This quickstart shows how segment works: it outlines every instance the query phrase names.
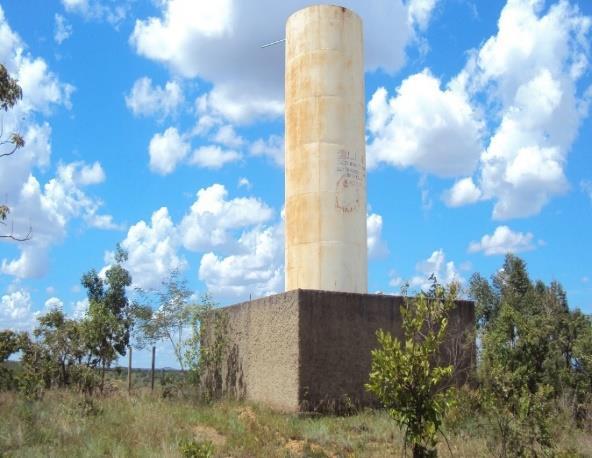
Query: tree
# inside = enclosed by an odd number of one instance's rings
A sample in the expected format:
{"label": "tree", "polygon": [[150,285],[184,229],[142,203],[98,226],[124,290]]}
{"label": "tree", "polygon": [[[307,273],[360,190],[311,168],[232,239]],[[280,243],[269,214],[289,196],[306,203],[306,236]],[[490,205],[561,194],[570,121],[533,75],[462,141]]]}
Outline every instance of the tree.
{"label": "tree", "polygon": [[13,371],[4,366],[4,362],[8,360],[10,356],[19,351],[22,347],[27,337],[27,333],[20,333],[20,334],[10,330],[0,331],[0,390],[13,389],[16,383]]}
{"label": "tree", "polygon": [[44,347],[53,365],[53,372],[52,377],[58,386],[63,387],[69,385],[72,381],[71,369],[80,364],[85,354],[85,348],[80,324],[75,320],[67,318],[61,309],[56,308],[39,317],[39,326],[32,332],[39,344]]}
{"label": "tree", "polygon": [[155,343],[166,339],[170,343],[181,370],[185,370],[184,346],[185,342],[184,333],[189,331],[198,307],[190,302],[193,292],[188,289],[186,280],[180,278],[179,272],[175,270],[169,274],[169,278],[163,281],[160,290],[137,290],[152,312],[148,318],[140,325],[142,338],[146,342]]}
{"label": "tree", "polygon": [[572,312],[568,306],[566,293],[559,283],[551,282],[549,286],[540,281],[532,282],[529,277],[525,262],[510,253],[505,259],[503,266],[492,278],[491,283],[476,273],[470,281],[470,294],[476,303],[481,348],[479,372],[480,390],[485,412],[494,428],[494,445],[503,456],[516,456],[546,454],[553,448],[550,432],[550,418],[557,399],[564,398],[571,404],[574,418],[579,421],[586,416],[592,390],[592,375],[589,355],[592,348],[592,327],[590,319],[577,310]]}
{"label": "tree", "polygon": [[[0,109],[6,112],[16,104],[22,97],[22,90],[17,81],[10,76],[3,64],[0,64]],[[4,138],[3,123],[0,124],[0,158],[10,156],[15,153],[18,149],[23,147],[25,143],[21,135],[15,132],[9,134],[7,139]],[[10,239],[16,241],[24,241],[30,239],[31,233],[31,228],[24,237],[15,236],[12,230],[9,234],[0,234],[0,238]],[[10,209],[6,204],[0,204],[0,224],[5,225]]]}
{"label": "tree", "polygon": [[448,321],[447,316],[454,306],[457,292],[457,285],[453,284],[448,288],[437,285],[434,279],[433,287],[428,294],[422,292],[414,300],[406,297],[401,307],[402,325],[404,336],[403,342],[382,329],[377,332],[379,348],[372,351],[370,379],[365,388],[375,395],[398,425],[404,430],[405,450],[408,443],[412,446],[414,458],[436,456],[437,433],[442,433],[441,427],[444,415],[452,402],[452,389],[445,384],[452,374],[453,369],[451,365],[443,366],[438,364],[438,356],[445,338]]}
{"label": "tree", "polygon": [[88,364],[101,367],[101,389],[103,389],[105,369],[110,366],[118,355],[125,356],[130,339],[130,332],[133,322],[132,307],[128,299],[126,290],[131,284],[132,280],[130,274],[122,265],[127,259],[127,252],[117,245],[114,259],[115,263],[105,272],[105,280],[101,279],[97,272],[93,269],[82,276],[81,283],[86,288],[89,302],[89,309],[87,315],[81,324],[83,335],[88,351]]}

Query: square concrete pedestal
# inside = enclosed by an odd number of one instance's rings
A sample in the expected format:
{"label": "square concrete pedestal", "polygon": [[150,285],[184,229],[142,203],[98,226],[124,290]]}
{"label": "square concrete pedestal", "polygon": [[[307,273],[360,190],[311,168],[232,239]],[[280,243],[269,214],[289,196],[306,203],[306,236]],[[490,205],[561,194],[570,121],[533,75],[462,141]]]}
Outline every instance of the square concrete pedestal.
{"label": "square concrete pedestal", "polygon": [[[398,336],[402,336],[400,308],[404,298],[398,296],[369,294],[360,294],[310,290],[295,290],[223,308],[229,317],[229,342],[224,360],[214,375],[220,395],[260,402],[275,408],[287,411],[325,410],[338,409],[345,404],[372,405],[375,400],[363,389],[370,372],[371,350],[377,346],[376,331],[381,328]],[[468,301],[458,301],[449,320],[449,336],[444,357],[455,363],[458,378],[473,362],[474,342],[470,342],[467,331],[472,331],[474,326],[474,304]]]}

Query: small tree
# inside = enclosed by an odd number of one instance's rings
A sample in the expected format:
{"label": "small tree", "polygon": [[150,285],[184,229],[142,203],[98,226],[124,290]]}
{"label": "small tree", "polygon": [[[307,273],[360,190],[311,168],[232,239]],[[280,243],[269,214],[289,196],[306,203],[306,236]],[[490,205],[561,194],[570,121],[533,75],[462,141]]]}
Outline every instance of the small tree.
{"label": "small tree", "polygon": [[405,455],[407,444],[411,444],[414,458],[436,456],[437,433],[442,433],[441,427],[444,415],[452,402],[453,389],[447,388],[446,383],[452,374],[453,366],[442,366],[438,364],[438,356],[445,337],[447,326],[447,316],[454,305],[458,287],[454,283],[448,288],[441,287],[432,279],[434,283],[429,293],[421,293],[413,300],[406,296],[401,309],[404,342],[394,337],[389,333],[379,329],[377,333],[379,348],[372,351],[372,362],[369,382],[365,388],[375,395],[398,425],[404,430]]}
{"label": "small tree", "polygon": [[140,325],[139,330],[140,339],[145,342],[154,343],[164,340],[169,341],[181,370],[185,371],[184,346],[185,342],[184,333],[190,330],[193,317],[197,312],[195,305],[189,301],[193,293],[188,289],[186,280],[180,278],[179,272],[175,270],[170,273],[168,279],[162,282],[162,288],[158,290],[137,290],[140,295],[152,312]]}
{"label": "small tree", "polygon": [[13,371],[7,367],[4,366],[5,361],[7,361],[11,355],[18,352],[23,346],[28,337],[26,333],[20,333],[20,334],[10,330],[0,331],[0,390],[8,390],[14,388],[16,384],[16,382]]}
{"label": "small tree", "polygon": [[79,323],[75,320],[67,318],[62,310],[56,308],[39,317],[39,326],[32,332],[39,344],[43,346],[53,364],[54,371],[53,378],[57,385],[62,387],[70,384],[72,380],[71,373],[71,369],[80,362],[85,352],[84,344],[82,340],[81,329]]}
{"label": "small tree", "polygon": [[592,347],[592,322],[578,310],[569,310],[565,292],[559,283],[553,282],[548,286],[540,281],[532,282],[529,277],[525,261],[508,253],[501,268],[497,271],[490,282],[476,274],[470,281],[470,294],[475,301],[479,326],[480,354],[479,379],[485,417],[492,427],[491,446],[503,456],[515,456],[552,454],[555,446],[551,437],[551,418],[559,400],[567,401],[577,424],[582,425],[588,415],[592,389],[592,376],[590,354]]}
{"label": "small tree", "polygon": [[191,336],[187,339],[184,357],[192,382],[199,386],[203,397],[208,400],[216,399],[219,395],[222,387],[222,366],[226,356],[229,339],[229,315],[224,311],[215,309],[216,305],[208,294],[202,295],[201,304],[193,311],[191,323]]}
{"label": "small tree", "polygon": [[94,269],[83,275],[81,283],[87,290],[89,302],[89,309],[86,316],[81,325],[84,340],[88,349],[87,364],[101,367],[101,389],[103,388],[105,371],[118,356],[125,356],[130,337],[130,332],[133,322],[133,308],[127,297],[126,288],[130,286],[132,281],[130,274],[122,265],[127,259],[127,252],[117,245],[115,256],[115,263],[105,273],[106,281],[102,280]]}

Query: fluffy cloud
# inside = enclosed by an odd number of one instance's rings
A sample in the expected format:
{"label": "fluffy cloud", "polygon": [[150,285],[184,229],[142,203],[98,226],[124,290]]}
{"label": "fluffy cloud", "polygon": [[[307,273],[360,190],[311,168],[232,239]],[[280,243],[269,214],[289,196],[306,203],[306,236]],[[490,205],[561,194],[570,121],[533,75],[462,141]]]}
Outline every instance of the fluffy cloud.
{"label": "fluffy cloud", "polygon": [[160,86],[153,86],[151,78],[144,77],[136,80],[129,94],[125,96],[125,101],[127,106],[135,116],[145,116],[156,115],[163,118],[174,113],[179,106],[183,103],[184,99],[181,87],[179,83],[175,81],[168,81],[163,88]]}
{"label": "fluffy cloud", "polygon": [[461,283],[465,281],[460,275],[453,261],[446,261],[444,250],[440,249],[433,252],[429,258],[416,264],[416,270],[419,274],[411,278],[410,287],[417,287],[423,290],[429,289],[431,285],[430,276],[434,275],[438,282],[442,284],[448,284],[452,282],[457,282]]}
{"label": "fluffy cloud", "polygon": [[249,296],[258,297],[276,293],[282,290],[284,281],[283,258],[284,253],[283,244],[283,224],[267,227],[257,227],[242,234],[238,240],[235,252],[227,256],[220,256],[212,252],[205,253],[200,262],[199,277],[206,285],[209,292],[213,293],[215,297],[225,299],[245,299]]}
{"label": "fluffy cloud", "polygon": [[215,145],[209,145],[196,148],[188,162],[190,164],[205,168],[214,169],[219,169],[226,164],[240,160],[242,156],[237,152],[233,150],[225,150],[219,146]]}
{"label": "fluffy cloud", "polygon": [[[542,15],[543,1],[514,0],[509,2],[502,11],[498,24],[498,32],[484,43],[451,85],[467,91],[476,97],[485,92],[489,93],[490,105],[486,107],[500,121],[481,156],[477,182],[483,199],[495,200],[493,219],[505,219],[529,216],[538,213],[551,198],[566,191],[568,186],[564,171],[568,152],[576,136],[581,120],[587,113],[590,91],[578,93],[577,82],[589,67],[588,54],[591,19],[580,14],[578,8],[563,0],[551,6],[546,14]],[[459,205],[476,200],[469,199]]]}
{"label": "fluffy cloud", "polygon": [[[164,207],[154,212],[149,223],[141,221],[131,226],[122,244],[129,257],[126,265],[132,276],[135,286],[146,288],[157,288],[173,269],[183,270],[187,268],[187,262],[184,256],[180,253],[182,248],[210,256],[221,256],[217,259],[222,262],[223,257],[242,256],[251,248],[260,254],[264,248],[258,246],[265,242],[265,235],[257,236],[258,231],[264,234],[267,229],[263,224],[273,217],[273,210],[258,199],[252,197],[228,199],[228,193],[225,187],[218,183],[197,192],[196,199],[179,223],[175,224]],[[105,255],[107,264],[111,264],[113,254],[109,252]],[[221,285],[221,277],[212,284]],[[208,271],[204,271],[205,278],[209,278]],[[252,283],[244,279],[244,286]],[[227,264],[239,261],[226,261]],[[214,255],[213,249],[219,254]],[[242,260],[249,265],[247,260]]]}
{"label": "fluffy cloud", "polygon": [[273,210],[259,199],[251,197],[227,199],[228,192],[224,186],[219,184],[215,184],[207,188],[198,190],[196,200],[190,208],[188,213],[184,216],[179,226],[181,238],[185,247],[193,251],[205,251],[217,247],[227,247],[233,243],[231,231],[245,227],[261,224],[270,220],[273,215]]}
{"label": "fluffy cloud", "polygon": [[[238,161],[242,158],[242,154],[234,149],[228,149],[223,146],[212,144],[203,145],[198,147],[188,156],[191,147],[189,141],[188,135],[180,134],[175,127],[169,127],[163,134],[158,133],[154,135],[149,144],[148,150],[150,159],[149,164],[151,170],[162,175],[167,175],[173,172],[179,164],[183,163],[209,169],[219,169],[227,164]],[[227,125],[221,127],[212,138],[216,142],[228,145],[232,144],[237,145],[243,142],[242,138],[237,135],[231,126]]]}
{"label": "fluffy cloud", "polygon": [[244,143],[244,139],[238,135],[232,125],[222,125],[217,131],[212,140],[218,143],[227,147],[234,148],[241,147]]}
{"label": "fluffy cloud", "polygon": [[[368,150],[368,167],[383,163],[399,167],[412,166],[423,172],[445,177],[464,177],[442,196],[448,205],[457,206],[484,200],[494,200],[493,219],[505,219],[530,216],[538,213],[552,197],[566,192],[569,186],[564,172],[568,153],[577,134],[582,118],[587,115],[592,90],[580,87],[581,78],[590,68],[588,57],[592,19],[581,14],[578,7],[565,0],[559,1],[545,10],[543,0],[510,0],[504,7],[499,18],[497,33],[486,40],[480,48],[472,51],[463,70],[442,89],[440,81],[426,70],[411,76],[402,82],[395,95],[389,99],[387,91],[381,88],[376,91],[368,105],[368,130],[370,134]],[[409,3],[410,21],[421,27],[423,6],[432,11],[433,5],[431,1]]]}
{"label": "fluffy cloud", "polygon": [[163,134],[158,133],[154,135],[149,144],[150,169],[155,172],[164,175],[172,173],[178,164],[185,158],[189,151],[190,145],[182,138],[177,129],[173,127],[169,127]]}
{"label": "fluffy cloud", "polygon": [[93,226],[105,218],[112,222],[110,215],[99,215],[100,201],[87,195],[82,188],[87,185],[99,182],[105,178],[99,162],[89,166],[80,161],[68,164],[59,164],[56,177],[51,179],[42,187],[34,176],[30,175],[17,194],[8,201],[11,211],[11,224],[14,228],[14,235],[18,237],[32,231],[31,240],[17,245],[21,253],[18,258],[13,260],[3,259],[0,268],[3,273],[21,278],[40,277],[46,273],[48,266],[48,252],[52,245],[61,241],[65,237],[69,222],[76,218],[82,218],[89,226]]}
{"label": "fluffy cloud", "polygon": [[50,164],[51,152],[51,127],[44,118],[60,107],[69,108],[73,86],[60,82],[44,60],[30,55],[21,39],[9,26],[0,7],[0,60],[6,67],[11,75],[17,79],[23,90],[23,99],[2,116],[4,132],[21,131],[25,140],[25,145],[18,153],[2,160],[11,162],[9,167],[0,167],[0,181],[3,193],[2,201],[11,208],[9,225],[15,237],[24,237],[32,227],[31,240],[18,245],[19,257],[15,259],[2,258],[0,268],[2,273],[24,278],[42,276],[48,268],[48,254],[52,245],[63,240],[66,234],[68,225],[73,219],[82,218],[88,225],[93,226],[95,219],[108,216],[99,214],[100,202],[84,193],[83,187],[104,181],[106,175],[98,161],[90,165],[80,162],[58,165],[55,176],[42,185],[35,176],[36,168],[45,172]]}
{"label": "fluffy cloud", "polygon": [[443,199],[448,206],[455,207],[476,202],[481,198],[482,193],[474,183],[471,177],[467,177],[456,181],[452,188],[446,191],[443,196]]}
{"label": "fluffy cloud", "polygon": [[32,304],[30,293],[24,289],[17,289],[9,292],[1,297],[0,302],[0,329],[25,330],[29,330],[35,322],[34,315],[31,310]]}
{"label": "fluffy cloud", "polygon": [[259,139],[252,143],[250,147],[250,153],[254,156],[266,157],[273,161],[277,166],[283,167],[285,159],[284,146],[284,138],[277,135],[271,135],[266,139]]}
{"label": "fluffy cloud", "polygon": [[[261,49],[261,45],[284,37],[285,20],[293,12],[309,4],[303,0],[242,2],[237,0],[226,0],[215,2],[199,2],[188,0],[166,0],[159,2],[160,16],[137,20],[129,41],[139,54],[165,64],[174,72],[188,78],[199,77],[214,84],[206,99],[211,112],[217,113],[235,122],[245,123],[260,117],[276,117],[282,115],[284,50],[282,45]],[[368,71],[380,68],[390,73],[399,69],[405,61],[405,48],[415,35],[414,26],[427,24],[434,1],[411,1],[408,10],[401,0],[376,0],[372,2],[345,0],[343,6],[350,7],[362,16],[365,26],[365,60]]]}
{"label": "fluffy cloud", "polygon": [[382,258],[388,256],[389,252],[388,246],[382,238],[382,234],[383,220],[381,215],[373,213],[367,216],[367,236],[368,258],[373,259]]}
{"label": "fluffy cloud", "polygon": [[55,14],[54,18],[55,24],[54,37],[54,41],[58,44],[60,44],[66,40],[71,36],[72,32],[72,27],[63,16],[59,14]]}
{"label": "fluffy cloud", "polygon": [[397,90],[397,95],[387,100],[387,91],[383,88],[379,88],[372,97],[368,105],[368,129],[372,135],[368,148],[368,167],[373,168],[381,162],[399,167],[413,166],[422,171],[445,177],[455,176],[472,173],[476,167],[481,149],[480,142],[481,123],[477,121],[474,111],[463,92],[448,88],[443,91],[440,87],[440,81],[426,70],[405,79]]}
{"label": "fluffy cloud", "polygon": [[46,310],[57,309],[63,310],[63,301],[57,297],[51,297],[45,301],[45,308]]}
{"label": "fluffy cloud", "polygon": [[[153,213],[150,222],[140,221],[129,228],[127,235],[121,245],[128,253],[128,260],[126,266],[130,271],[135,286],[146,288],[154,288],[159,286],[161,281],[166,278],[171,271],[186,269],[187,261],[177,253],[179,242],[178,232],[171,219],[167,209],[163,207]],[[106,260],[109,264],[112,260],[112,253],[107,253]]]}
{"label": "fluffy cloud", "polygon": [[97,160],[91,165],[89,166],[81,162],[69,164],[71,165],[65,168],[68,172],[72,174],[71,179],[83,186],[97,184],[104,182],[106,177],[101,165]]}
{"label": "fluffy cloud", "polygon": [[426,28],[428,24],[433,10],[436,4],[437,0],[408,0],[408,22],[414,25],[416,25],[422,30]]}
{"label": "fluffy cloud", "polygon": [[472,253],[481,251],[488,256],[493,255],[503,255],[507,253],[517,253],[534,249],[533,238],[533,233],[514,232],[507,226],[498,226],[492,235],[484,235],[479,242],[471,242],[468,249]]}

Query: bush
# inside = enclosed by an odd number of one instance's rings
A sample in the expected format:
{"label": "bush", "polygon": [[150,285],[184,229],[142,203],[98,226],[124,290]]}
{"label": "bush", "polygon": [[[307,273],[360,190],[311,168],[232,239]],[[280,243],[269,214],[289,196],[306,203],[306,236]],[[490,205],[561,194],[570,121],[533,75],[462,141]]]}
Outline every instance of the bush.
{"label": "bush", "polygon": [[437,433],[442,433],[441,427],[444,414],[452,404],[453,389],[444,387],[452,373],[453,366],[441,366],[437,364],[437,358],[444,340],[447,327],[447,316],[454,305],[457,287],[453,285],[447,290],[435,283],[428,294],[422,293],[414,300],[406,297],[401,309],[404,342],[381,330],[377,332],[379,348],[372,351],[372,363],[369,383],[365,387],[378,398],[398,425],[404,430],[405,448],[408,443],[412,446],[414,458],[436,456]]}
{"label": "bush", "polygon": [[214,452],[214,448],[213,444],[209,441],[182,440],[179,445],[179,450],[183,457],[190,458],[209,458],[213,456]]}

